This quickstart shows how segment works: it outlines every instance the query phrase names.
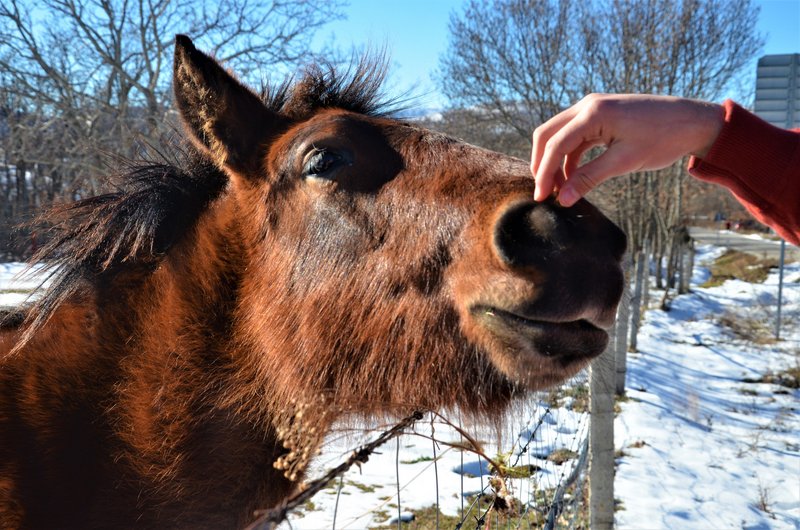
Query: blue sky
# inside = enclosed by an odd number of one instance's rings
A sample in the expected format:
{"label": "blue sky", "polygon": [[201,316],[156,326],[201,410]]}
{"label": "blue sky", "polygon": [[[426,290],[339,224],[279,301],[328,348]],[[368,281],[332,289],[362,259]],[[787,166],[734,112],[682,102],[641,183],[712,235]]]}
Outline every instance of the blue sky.
{"label": "blue sky", "polygon": [[[347,20],[332,23],[318,38],[320,43],[330,39],[343,48],[386,45],[392,59],[390,89],[399,93],[413,88],[413,94],[421,96],[415,103],[415,107],[442,106],[444,100],[430,76],[438,66],[439,56],[446,50],[448,39],[448,24],[450,13],[454,11],[460,12],[464,0],[350,0],[350,5],[346,10]],[[761,11],[758,24],[759,31],[767,37],[763,54],[800,53],[800,0],[755,0]]]}

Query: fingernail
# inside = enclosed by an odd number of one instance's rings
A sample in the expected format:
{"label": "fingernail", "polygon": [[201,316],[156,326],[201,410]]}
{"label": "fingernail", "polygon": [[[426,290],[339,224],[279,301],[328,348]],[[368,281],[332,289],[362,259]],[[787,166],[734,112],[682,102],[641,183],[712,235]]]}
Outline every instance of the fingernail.
{"label": "fingernail", "polygon": [[572,188],[565,188],[560,191],[558,198],[558,202],[563,206],[568,207],[573,205],[580,198],[577,192]]}

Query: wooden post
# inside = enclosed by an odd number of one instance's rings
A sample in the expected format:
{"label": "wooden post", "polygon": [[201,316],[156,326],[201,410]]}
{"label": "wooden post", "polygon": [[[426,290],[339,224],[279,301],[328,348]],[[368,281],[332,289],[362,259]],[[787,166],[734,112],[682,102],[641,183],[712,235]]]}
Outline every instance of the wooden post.
{"label": "wooden post", "polygon": [[608,348],[592,363],[590,375],[590,412],[591,416],[589,441],[590,445],[589,452],[590,457],[589,472],[589,494],[590,528],[594,530],[612,530],[614,521],[614,404],[615,400],[614,389],[614,348]]}
{"label": "wooden post", "polygon": [[631,301],[631,317],[629,351],[637,351],[637,337],[641,318],[642,306],[642,298],[644,282],[648,280],[645,273],[648,257],[644,251],[638,253],[636,261],[634,292]]}
{"label": "wooden post", "polygon": [[685,240],[682,244],[682,250],[681,255],[682,259],[681,264],[681,271],[679,287],[679,294],[684,294],[688,292],[690,287],[692,272],[691,261],[692,261],[691,257],[692,251],[690,240]]}
{"label": "wooden post", "polygon": [[649,289],[650,279],[650,257],[651,245],[649,240],[645,240],[643,252],[645,260],[644,265],[643,278],[644,280],[642,294],[642,298],[640,302],[640,311],[646,311],[649,306],[649,299],[650,293]]}
{"label": "wooden post", "polygon": [[678,294],[682,294],[686,292],[684,289],[685,284],[686,272],[686,244],[683,240],[683,238],[678,240]]}
{"label": "wooden post", "polygon": [[693,241],[687,229],[683,227],[680,242],[681,246],[680,257],[680,280],[678,288],[679,295],[689,292],[693,270],[694,258],[694,248]]}
{"label": "wooden post", "polygon": [[623,262],[624,286],[622,296],[618,310],[616,322],[613,332],[612,341],[614,349],[615,365],[615,391],[616,395],[624,395],[625,389],[628,343],[628,332],[631,315],[630,310],[630,282],[631,260],[630,255],[627,255]]}

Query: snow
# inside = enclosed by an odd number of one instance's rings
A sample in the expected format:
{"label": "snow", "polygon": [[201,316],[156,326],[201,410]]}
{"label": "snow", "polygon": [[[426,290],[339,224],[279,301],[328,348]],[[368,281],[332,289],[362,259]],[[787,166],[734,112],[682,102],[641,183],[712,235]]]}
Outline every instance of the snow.
{"label": "snow", "polygon": [[43,278],[41,275],[37,275],[39,268],[34,266],[29,272],[25,263],[0,263],[0,308],[5,307],[13,307],[21,305],[28,300],[38,287],[42,284]]}
{"label": "snow", "polygon": [[[774,326],[777,294],[777,271],[761,285],[731,280],[716,288],[699,287],[710,275],[703,265],[724,253],[724,248],[702,247],[696,259],[692,293],[676,297],[669,312],[648,309],[639,335],[639,351],[629,355],[627,394],[615,423],[615,443],[619,456],[614,492],[621,508],[616,512],[616,529],[800,529],[800,391],[753,381],[768,373],[800,364],[800,264],[788,265],[785,272],[782,341],[772,342],[769,338]],[[396,522],[397,465],[394,442],[359,471],[346,473],[337,511],[336,528],[359,528]],[[462,490],[466,497],[481,490],[489,482],[490,466],[465,452],[444,449],[437,454],[440,510],[447,515],[459,514]],[[540,425],[522,462],[528,464],[528,457],[544,456],[558,446],[571,446],[576,452],[588,426],[582,416],[564,408],[554,409],[543,418],[544,403],[539,399],[528,404],[530,408],[514,415]],[[430,441],[404,437],[400,443],[401,508],[403,515],[433,505],[435,479],[431,460],[410,464],[420,458],[431,459]],[[337,498],[334,486],[313,498],[313,509],[302,509],[290,518],[291,528],[330,528]],[[526,501],[529,496],[528,485],[549,491],[571,472],[552,467],[535,475],[532,481],[511,481],[512,494]],[[763,345],[735,336],[722,319],[752,323],[762,335]],[[489,456],[529,439],[524,428],[521,437],[510,445],[508,433],[500,442],[486,445]],[[332,442],[317,462],[336,463]],[[437,439],[459,436],[437,424]],[[453,463],[466,454],[464,466]],[[661,293],[654,292],[651,299],[660,301]],[[568,435],[554,442],[551,436]],[[465,471],[464,486],[459,483]]]}
{"label": "snow", "polygon": [[[439,508],[444,515],[453,516],[468,512],[470,504],[478,493],[492,494],[489,484],[492,469],[487,460],[470,451],[460,450],[467,442],[460,436],[458,428],[438,417],[431,425],[430,418],[416,424],[414,432],[390,441],[369,458],[367,463],[346,473],[341,480],[341,494],[337,495],[340,482],[336,481],[312,498],[312,503],[292,513],[289,518],[292,529],[315,529],[332,527],[336,512],[336,528],[365,528],[380,525],[396,525],[398,514],[397,492],[399,483],[401,520],[408,520],[413,511],[433,506],[437,503],[437,486]],[[496,459],[498,452],[507,452],[510,465],[542,468],[534,474],[534,480],[520,478],[511,480],[507,487],[513,496],[527,502],[539,491],[551,496],[553,490],[574,470],[577,460],[571,459],[559,464],[547,460],[547,456],[559,449],[568,449],[578,454],[588,429],[587,415],[562,408],[550,409],[544,402],[533,401],[520,405],[517,416],[530,420],[525,424],[511,421],[500,430],[483,426],[470,425],[461,428],[482,443],[485,456]],[[310,473],[314,477],[344,460],[351,451],[361,445],[352,437],[340,438],[341,432],[332,435]],[[382,429],[373,425],[369,438],[376,438]],[[437,439],[436,449],[431,438]]]}
{"label": "snow", "polygon": [[[782,341],[770,344],[768,339],[774,327],[778,277],[776,271],[761,285],[732,280],[716,288],[693,287],[693,293],[676,298],[670,312],[648,310],[639,338],[639,352],[629,356],[627,401],[615,423],[615,445],[624,452],[617,471],[614,491],[625,507],[616,513],[617,528],[704,528],[800,529],[800,392],[775,385],[744,382],[760,379],[766,372],[797,366],[800,328],[797,324],[800,307],[800,266],[793,264],[785,272]],[[758,324],[768,344],[755,344],[737,337],[719,322],[722,317]],[[705,248],[697,261],[702,262],[720,253],[718,249]],[[698,270],[693,279],[701,280],[705,274]]]}
{"label": "snow", "polygon": [[[616,529],[800,529],[800,391],[758,381],[767,373],[800,365],[800,264],[786,266],[781,341],[771,341],[777,294],[777,271],[761,285],[731,280],[718,287],[700,288],[709,274],[703,265],[725,250],[703,246],[697,256],[691,293],[674,298],[669,313],[653,308],[646,311],[638,342],[639,351],[628,355],[627,395],[615,422],[615,445],[619,454],[614,494],[621,506],[616,513]],[[459,515],[481,490],[489,494],[491,470],[485,458],[462,448],[466,443],[456,426],[463,421],[463,431],[482,443],[484,454],[492,459],[502,452],[510,464],[541,467],[530,478],[509,479],[509,493],[525,502],[537,495],[551,497],[554,489],[572,474],[578,459],[571,458],[560,465],[546,458],[559,448],[580,453],[588,427],[587,416],[573,397],[562,400],[560,407],[551,407],[548,393],[542,393],[517,406],[499,428],[468,424],[456,414],[417,422],[413,432],[385,444],[364,465],[354,467],[289,516],[291,529],[332,528],[343,529],[395,524],[397,516],[407,521],[414,513],[438,503],[443,515]],[[342,425],[330,433],[321,455],[311,464],[310,480],[345,460],[362,443],[375,438],[389,425]],[[14,302],[20,291],[33,285],[30,281],[9,286],[10,277],[20,270],[20,264],[0,264],[0,306]],[[748,327],[762,339],[755,342],[736,335],[732,322]],[[567,387],[572,389],[586,383],[583,375]],[[660,301],[661,293],[654,292],[650,298]]]}
{"label": "snow", "polygon": [[[0,165],[0,186],[3,187],[13,186],[11,193],[16,194],[16,181],[18,172],[16,165]],[[34,177],[34,173],[26,169],[24,176],[27,188],[30,192],[34,189],[33,185]],[[49,183],[51,179],[48,175],[41,178],[43,178],[46,183]]]}

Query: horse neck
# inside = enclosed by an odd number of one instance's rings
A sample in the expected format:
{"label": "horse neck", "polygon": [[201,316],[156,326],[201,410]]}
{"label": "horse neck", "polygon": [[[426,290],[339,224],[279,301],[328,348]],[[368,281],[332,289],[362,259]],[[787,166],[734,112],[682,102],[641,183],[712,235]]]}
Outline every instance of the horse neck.
{"label": "horse neck", "polygon": [[[140,421],[139,432],[148,432],[153,426],[144,423],[165,421],[179,425],[178,430],[191,428],[189,422],[203,421],[206,414],[237,423],[236,411],[225,403],[227,396],[236,393],[234,377],[237,351],[232,331],[232,314],[236,302],[241,260],[236,241],[238,231],[233,205],[223,198],[212,205],[200,218],[195,227],[170,249],[157,268],[143,278],[119,274],[107,288],[105,298],[118,295],[119,301],[109,300],[113,310],[104,312],[103,318],[113,330],[116,321],[125,321],[127,328],[121,336],[109,338],[122,349],[120,378],[131,387],[122,399],[128,399],[126,416],[133,422]],[[170,418],[157,417],[162,413]]]}
{"label": "horse neck", "polygon": [[[193,368],[190,372],[196,377],[203,375],[217,380],[217,385],[223,385],[220,370],[232,361],[231,319],[236,300],[241,262],[237,244],[232,244],[238,231],[232,211],[233,207],[224,200],[215,204],[201,217],[191,233],[170,250],[156,270],[146,278],[141,286],[133,285],[128,287],[129,307],[134,308],[135,335],[140,356],[152,356],[160,362],[170,358],[176,363]],[[167,369],[174,363],[166,363]]]}
{"label": "horse neck", "polygon": [[[234,316],[243,264],[238,219],[242,217],[232,200],[221,198],[201,217],[194,230],[169,252],[159,267],[141,285],[130,290],[130,304],[138,308],[133,316],[136,323],[135,338],[122,369],[130,389],[123,397],[127,402],[121,404],[131,435],[128,443],[141,454],[150,454],[148,461],[164,462],[164,476],[169,476],[172,463],[182,461],[178,454],[162,454],[163,447],[193,455],[226,454],[222,460],[196,462],[204,475],[217,473],[243,485],[254,477],[233,477],[234,473],[250,474],[252,469],[261,469],[258,480],[283,480],[271,465],[285,450],[276,438],[270,419],[257,416],[243,404],[240,361],[242,348],[236,339]],[[160,425],[170,425],[166,433]]]}

